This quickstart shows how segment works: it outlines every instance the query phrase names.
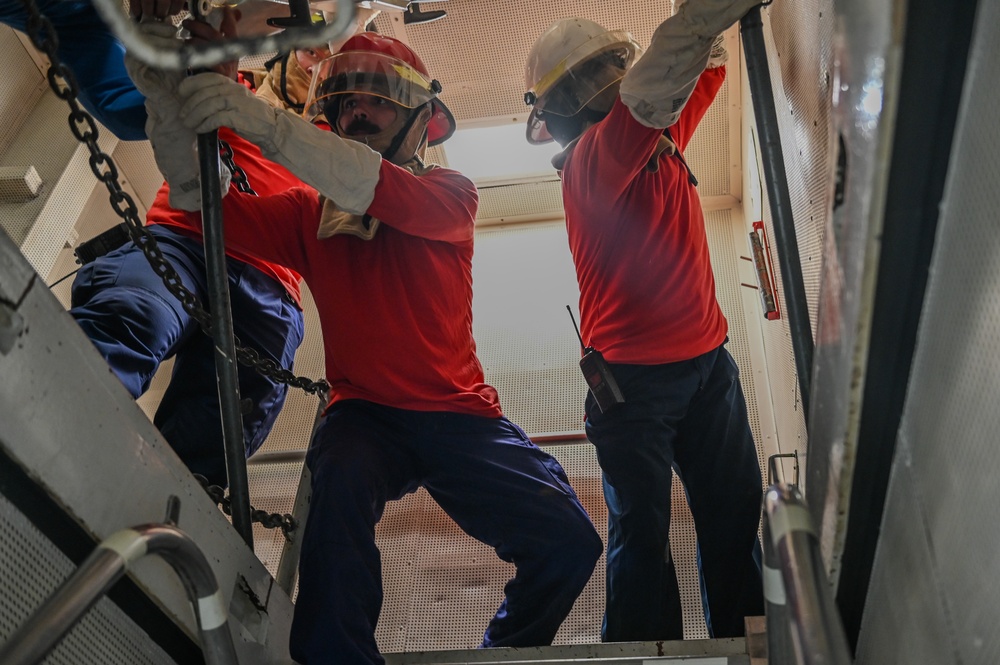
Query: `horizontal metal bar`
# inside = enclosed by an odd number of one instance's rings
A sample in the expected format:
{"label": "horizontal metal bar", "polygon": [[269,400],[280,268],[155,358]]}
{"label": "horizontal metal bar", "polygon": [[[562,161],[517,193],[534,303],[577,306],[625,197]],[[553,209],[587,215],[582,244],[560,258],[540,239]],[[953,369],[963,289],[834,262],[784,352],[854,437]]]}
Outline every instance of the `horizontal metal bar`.
{"label": "horizontal metal bar", "polygon": [[[246,461],[248,465],[260,465],[290,463],[303,462],[307,451],[304,449],[292,449],[294,450],[277,451],[257,454]],[[579,430],[533,435],[529,435],[529,439],[535,444],[539,446],[568,445],[587,442],[585,431]]]}

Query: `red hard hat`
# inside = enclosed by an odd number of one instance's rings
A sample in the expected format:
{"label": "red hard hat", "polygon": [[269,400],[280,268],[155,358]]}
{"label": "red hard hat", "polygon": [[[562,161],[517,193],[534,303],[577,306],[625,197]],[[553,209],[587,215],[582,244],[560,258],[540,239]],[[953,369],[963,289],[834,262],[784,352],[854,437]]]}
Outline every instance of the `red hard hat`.
{"label": "red hard hat", "polygon": [[311,100],[317,111],[325,105],[325,100],[335,95],[354,93],[373,94],[384,97],[406,108],[415,108],[429,102],[432,106],[432,114],[427,127],[428,145],[437,145],[451,136],[455,130],[455,121],[450,111],[439,98],[441,87],[438,81],[432,79],[424,63],[410,47],[400,40],[372,32],[362,32],[348,39],[337,53],[318,65],[314,76],[321,82],[316,88],[315,99]]}

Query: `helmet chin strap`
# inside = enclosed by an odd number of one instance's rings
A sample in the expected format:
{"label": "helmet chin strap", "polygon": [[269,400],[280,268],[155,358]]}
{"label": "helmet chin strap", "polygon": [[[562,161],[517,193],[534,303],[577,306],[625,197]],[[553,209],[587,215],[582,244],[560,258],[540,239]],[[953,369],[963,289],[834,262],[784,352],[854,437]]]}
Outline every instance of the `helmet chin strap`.
{"label": "helmet chin strap", "polygon": [[[374,150],[378,151],[384,159],[398,165],[402,165],[408,162],[415,156],[421,156],[422,148],[426,143],[427,125],[431,117],[431,104],[428,103],[420,107],[410,110],[400,107],[401,111],[409,111],[406,115],[399,130],[394,133],[386,148],[381,148],[389,134],[399,122],[395,122],[385,130],[373,135],[362,137],[343,137],[363,142]],[[339,124],[335,124],[337,133],[342,136]]]}
{"label": "helmet chin strap", "polygon": [[[389,146],[382,154],[384,158],[395,164],[402,165],[409,161],[419,152],[422,145],[426,143],[427,125],[431,116],[431,105],[428,103],[418,108],[412,110],[403,126],[393,138]],[[415,135],[413,130],[419,121],[418,131]]]}

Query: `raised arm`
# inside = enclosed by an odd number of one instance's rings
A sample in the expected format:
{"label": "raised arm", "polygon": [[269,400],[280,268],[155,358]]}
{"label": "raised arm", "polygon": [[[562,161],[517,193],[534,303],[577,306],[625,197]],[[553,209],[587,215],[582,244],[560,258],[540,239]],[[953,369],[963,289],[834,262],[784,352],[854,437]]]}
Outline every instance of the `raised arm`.
{"label": "raised arm", "polygon": [[761,4],[761,0],[688,0],[654,32],[649,49],[626,74],[622,81],[620,92],[621,99],[639,122],[649,127],[666,128],[676,123],[709,61],[718,37],[730,26],[741,18],[753,7]]}

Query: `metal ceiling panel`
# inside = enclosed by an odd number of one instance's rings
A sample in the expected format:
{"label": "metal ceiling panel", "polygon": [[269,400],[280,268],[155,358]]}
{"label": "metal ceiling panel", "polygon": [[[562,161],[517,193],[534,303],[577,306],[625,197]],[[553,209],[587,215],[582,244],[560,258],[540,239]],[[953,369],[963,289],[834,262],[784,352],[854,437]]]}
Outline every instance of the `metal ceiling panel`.
{"label": "metal ceiling panel", "polygon": [[[561,18],[575,16],[591,19],[608,28],[628,30],[645,48],[656,27],[671,14],[671,3],[649,0],[626,3],[596,0],[576,1],[568,0],[528,4],[513,1],[449,0],[444,7],[447,17],[432,23],[403,25],[398,12],[384,12],[375,19],[377,31],[405,40],[416,51],[443,88],[442,97],[454,114],[459,126],[507,123],[527,117],[527,108],[524,104],[524,64],[533,41],[551,24]],[[739,101],[739,78],[732,75],[707,114],[687,151],[689,160],[701,183],[700,190],[703,197],[734,193],[732,167],[740,158],[731,148],[740,130],[739,123],[731,121],[732,104]],[[739,48],[735,27],[726,42],[734,64],[739,62]],[[532,196],[514,185],[504,190],[504,196]],[[509,216],[488,212],[480,219]]]}

